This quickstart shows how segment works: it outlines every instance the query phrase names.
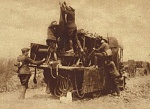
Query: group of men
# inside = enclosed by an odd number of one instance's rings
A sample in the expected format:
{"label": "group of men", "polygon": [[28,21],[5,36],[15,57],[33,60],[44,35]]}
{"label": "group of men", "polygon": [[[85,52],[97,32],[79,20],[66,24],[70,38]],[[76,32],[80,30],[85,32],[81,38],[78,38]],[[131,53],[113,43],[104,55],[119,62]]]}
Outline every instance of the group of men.
{"label": "group of men", "polygon": [[80,41],[78,40],[77,33],[77,27],[75,21],[75,11],[71,6],[67,6],[66,3],[67,2],[62,2],[64,3],[59,3],[60,7],[60,20],[58,25],[57,22],[58,21],[52,21],[49,27],[48,28],[47,37],[48,35],[46,42],[48,43],[46,44],[53,47],[51,48],[56,48],[56,44],[58,44],[58,49],[59,49],[64,52],[69,52],[73,53],[71,52],[76,52],[79,47],[79,49],[82,53],[83,51]]}
{"label": "group of men", "polygon": [[105,39],[101,37],[100,41],[97,45],[97,48],[94,48],[94,56],[95,64],[99,66],[97,67],[101,67],[103,64],[106,70],[107,68],[107,72],[109,73],[110,80],[112,84],[111,85],[111,93],[113,94],[117,94],[117,96],[120,96],[119,81],[120,74],[117,69],[115,64],[112,59],[112,51],[108,43],[108,40]]}
{"label": "group of men", "polygon": [[[61,11],[61,13],[60,22],[58,26],[57,21],[53,21],[48,28],[46,44],[49,46],[50,46],[50,52],[53,53],[54,57],[54,60],[57,60],[56,49],[57,43],[61,44],[60,49],[65,49],[65,44],[69,43],[69,47],[67,51],[65,52],[74,52],[77,50],[77,46],[80,50],[80,51],[84,51],[83,50],[77,36],[77,27],[75,23],[75,11],[71,6],[67,6],[65,2],[61,3],[59,3]],[[34,64],[39,65],[45,62],[46,60],[44,59],[40,61],[36,61],[32,59],[28,56],[30,48],[22,48],[21,51],[22,51],[22,55],[19,55],[17,58],[18,63],[19,63],[18,67],[18,71],[17,71],[19,79],[20,79],[21,87],[19,98],[19,99],[23,99],[25,98],[25,94],[28,87],[28,83],[31,75],[31,70],[30,72],[29,64]]]}
{"label": "group of men", "polygon": [[[54,60],[57,60],[56,49],[57,43],[61,50],[65,50],[65,52],[75,52],[79,49],[82,53],[83,51],[83,49],[77,36],[77,27],[75,23],[75,11],[71,6],[67,6],[65,2],[59,4],[60,6],[61,13],[59,25],[58,26],[57,21],[53,21],[48,28],[46,44],[49,46],[50,46],[50,52],[53,53],[54,57]],[[22,55],[19,55],[17,59],[21,64],[18,70],[18,77],[20,78],[21,86],[22,84],[19,98],[22,99],[26,98],[25,97],[26,89],[28,88],[28,84],[31,74],[29,66],[30,62],[32,64],[37,64],[35,65],[41,64],[45,62],[45,59],[40,61],[36,61],[32,59],[28,56],[29,50],[28,48],[24,48],[20,51],[22,51]],[[101,39],[101,41],[97,48],[94,48],[94,55],[96,62],[97,65],[98,63],[97,59],[101,59],[104,57],[110,57],[105,63],[107,66],[110,73],[111,79],[114,84],[114,91],[117,92],[117,95],[120,95],[120,92],[117,79],[118,79],[119,74],[114,63],[111,58],[112,54],[111,50],[108,43],[105,39]],[[68,44],[69,42],[68,49],[65,44]],[[60,43],[60,47],[59,45]]]}

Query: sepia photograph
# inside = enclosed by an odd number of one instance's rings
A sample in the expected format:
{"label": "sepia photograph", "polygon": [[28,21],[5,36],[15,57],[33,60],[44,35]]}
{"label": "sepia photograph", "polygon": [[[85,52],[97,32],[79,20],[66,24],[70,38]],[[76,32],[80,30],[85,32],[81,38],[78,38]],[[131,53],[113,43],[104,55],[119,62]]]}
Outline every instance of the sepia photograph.
{"label": "sepia photograph", "polygon": [[65,0],[0,0],[0,34],[1,32],[0,48],[0,109],[109,109],[113,108],[118,109],[150,109],[150,38],[149,33],[150,35],[150,0]]}

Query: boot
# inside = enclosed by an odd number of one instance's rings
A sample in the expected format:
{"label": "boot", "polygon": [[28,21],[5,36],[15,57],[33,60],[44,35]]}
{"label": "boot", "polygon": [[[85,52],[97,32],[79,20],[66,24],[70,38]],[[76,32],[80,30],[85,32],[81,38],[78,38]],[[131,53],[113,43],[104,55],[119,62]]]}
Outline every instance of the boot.
{"label": "boot", "polygon": [[118,77],[115,77],[114,79],[115,91],[117,94],[117,96],[120,96],[120,90],[119,85],[120,87],[119,82],[119,81]]}
{"label": "boot", "polygon": [[83,49],[79,40],[77,40],[77,44],[81,52],[83,52]]}
{"label": "boot", "polygon": [[116,85],[116,90],[117,96],[120,96],[120,90],[119,85]]}
{"label": "boot", "polygon": [[21,86],[20,94],[19,99],[21,100],[25,99],[26,87],[27,86]]}
{"label": "boot", "polygon": [[50,94],[50,89],[48,84],[46,87],[46,93],[49,94]]}

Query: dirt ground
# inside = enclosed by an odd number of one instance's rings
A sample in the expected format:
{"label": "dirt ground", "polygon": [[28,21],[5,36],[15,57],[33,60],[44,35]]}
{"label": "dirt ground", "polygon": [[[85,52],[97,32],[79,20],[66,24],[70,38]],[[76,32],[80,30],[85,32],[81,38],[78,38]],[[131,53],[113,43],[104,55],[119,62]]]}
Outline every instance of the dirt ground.
{"label": "dirt ground", "polygon": [[110,108],[119,109],[150,109],[150,75],[146,76],[142,76],[128,79],[127,81],[127,85],[125,90],[121,92],[121,96],[120,97],[109,95],[103,96],[96,98],[92,99],[86,98],[82,100],[76,100],[74,99],[72,103],[60,103],[60,102],[59,98],[56,98],[50,95],[47,95],[45,92],[45,87],[40,89],[29,89],[26,94],[26,99],[24,100],[18,100],[17,97],[18,97],[19,91],[10,92],[2,93],[0,95],[0,109],[112,109]]}

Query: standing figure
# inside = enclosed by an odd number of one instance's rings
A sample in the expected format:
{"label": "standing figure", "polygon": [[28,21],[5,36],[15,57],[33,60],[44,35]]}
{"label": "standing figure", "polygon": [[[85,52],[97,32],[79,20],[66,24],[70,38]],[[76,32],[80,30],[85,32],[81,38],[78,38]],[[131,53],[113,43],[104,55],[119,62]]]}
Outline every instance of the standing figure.
{"label": "standing figure", "polygon": [[[57,56],[56,51],[57,47],[58,37],[60,37],[60,35],[59,35],[61,31],[59,33],[60,27],[60,22],[58,26],[57,21],[52,21],[48,28],[47,33],[47,38],[46,42],[49,47],[49,52],[50,50],[49,54],[48,63],[50,60],[55,61],[57,60]],[[45,69],[44,68],[43,77],[44,75],[44,80],[47,86],[46,87],[46,93],[48,93],[49,95],[50,91],[49,86],[50,82],[49,84],[50,80],[50,75],[49,70]]]}
{"label": "standing figure", "polygon": [[58,26],[57,21],[52,21],[48,28],[47,33],[47,38],[46,42],[49,47],[50,45],[50,52],[52,56],[53,54],[54,60],[57,60],[56,50],[57,40],[58,34],[58,30],[59,24]]}
{"label": "standing figure", "polygon": [[65,52],[72,52],[77,50],[77,47],[75,46],[78,46],[81,52],[82,51],[83,51],[82,47],[78,39],[77,34],[77,27],[75,23],[75,10],[70,6],[68,7],[65,2],[62,4],[60,2],[60,7],[63,13],[64,12],[66,15],[66,29],[69,42],[69,50]]}
{"label": "standing figure", "polygon": [[19,99],[24,99],[25,97],[26,89],[28,88],[28,84],[31,74],[30,67],[29,69],[29,64],[34,64],[38,65],[44,63],[45,61],[45,59],[44,59],[40,61],[35,61],[28,56],[29,52],[30,49],[28,48],[23,48],[22,50],[21,48],[22,54],[23,55],[19,55],[17,58],[17,60],[21,65],[17,68],[19,68],[18,71],[18,76],[20,80],[21,84],[21,89]]}
{"label": "standing figure", "polygon": [[116,67],[114,62],[110,59],[111,60],[107,60],[106,62],[106,66],[110,77],[112,83],[111,86],[112,94],[115,93],[117,93],[117,96],[120,96],[120,92],[119,83],[119,79],[120,75]]}
{"label": "standing figure", "polygon": [[59,30],[58,35],[59,33],[59,40],[60,38],[58,45],[58,49],[60,53],[65,53],[65,50],[67,41],[67,37],[66,33],[67,35],[66,28],[66,20],[64,10],[63,12],[60,6],[60,13],[59,26]]}

